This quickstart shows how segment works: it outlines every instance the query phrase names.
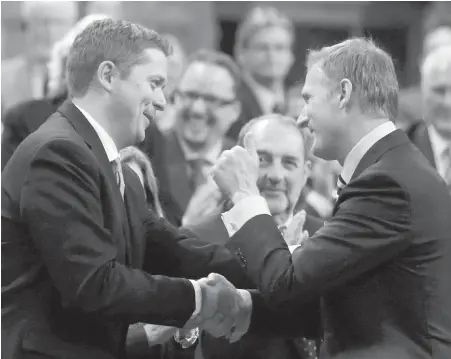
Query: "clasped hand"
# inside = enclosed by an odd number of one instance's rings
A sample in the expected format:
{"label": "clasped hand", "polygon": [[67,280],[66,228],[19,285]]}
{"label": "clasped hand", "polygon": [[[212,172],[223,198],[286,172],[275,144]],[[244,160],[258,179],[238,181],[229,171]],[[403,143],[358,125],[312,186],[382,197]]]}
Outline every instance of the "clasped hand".
{"label": "clasped hand", "polygon": [[213,272],[209,276],[198,281],[201,287],[202,293],[202,306],[199,315],[186,325],[184,328],[198,326],[202,329],[205,330],[215,337],[224,337],[231,342],[239,340],[246,332],[249,326],[251,309],[251,302],[246,303],[241,293],[224,277]]}

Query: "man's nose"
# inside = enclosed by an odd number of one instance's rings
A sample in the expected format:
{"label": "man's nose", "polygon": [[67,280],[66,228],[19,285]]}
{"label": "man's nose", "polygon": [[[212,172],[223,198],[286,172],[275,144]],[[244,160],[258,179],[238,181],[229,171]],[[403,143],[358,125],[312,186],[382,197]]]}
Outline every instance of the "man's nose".
{"label": "man's nose", "polygon": [[274,163],[268,170],[267,174],[268,178],[271,182],[278,183],[282,181],[284,179],[285,173],[284,169],[281,163]]}
{"label": "man's nose", "polygon": [[192,101],[191,106],[191,111],[195,113],[200,113],[202,114],[206,112],[206,104],[205,100],[201,97],[198,97]]}
{"label": "man's nose", "polygon": [[164,111],[165,108],[167,103],[166,98],[162,89],[157,89],[154,93],[154,97],[153,104],[154,108],[159,111]]}

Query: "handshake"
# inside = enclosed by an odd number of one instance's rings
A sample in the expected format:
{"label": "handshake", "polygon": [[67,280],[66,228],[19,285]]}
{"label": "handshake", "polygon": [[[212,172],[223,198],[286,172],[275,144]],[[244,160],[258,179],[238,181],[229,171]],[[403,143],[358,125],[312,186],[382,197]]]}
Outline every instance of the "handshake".
{"label": "handshake", "polygon": [[215,273],[211,273],[207,278],[203,278],[197,281],[200,286],[202,294],[202,302],[200,312],[186,323],[184,329],[192,329],[197,327],[208,332],[215,337],[224,337],[231,342],[239,340],[247,331],[249,326],[252,309],[252,302],[249,292],[242,290],[238,290],[224,277]]}

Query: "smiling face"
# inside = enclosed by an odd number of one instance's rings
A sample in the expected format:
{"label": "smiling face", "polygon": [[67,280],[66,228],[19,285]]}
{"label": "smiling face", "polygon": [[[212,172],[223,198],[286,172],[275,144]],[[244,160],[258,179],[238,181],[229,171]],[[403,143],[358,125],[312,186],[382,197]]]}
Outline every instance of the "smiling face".
{"label": "smiling face", "polygon": [[337,149],[342,138],[342,135],[345,130],[343,123],[340,119],[341,111],[339,98],[333,91],[332,84],[320,66],[314,65],[307,71],[306,80],[302,92],[302,96],[305,102],[302,113],[299,120],[303,117],[308,121],[308,126],[315,136],[315,144],[313,148],[313,154],[316,156],[326,160],[332,160],[336,159]]}
{"label": "smiling face", "polygon": [[236,98],[235,82],[228,70],[218,65],[209,63],[199,62],[194,62],[189,65],[181,79],[175,96],[176,116],[177,117],[175,127],[181,137],[188,145],[194,149],[201,149],[211,144],[217,143],[225,134],[231,125],[237,118],[239,114],[239,104]]}
{"label": "smiling face", "polygon": [[259,176],[257,184],[261,194],[267,201],[271,214],[275,216],[291,213],[299,198],[308,175],[308,164],[305,160],[304,149],[304,141],[302,136],[293,124],[293,126],[272,120],[263,120],[252,127],[252,132],[254,136],[257,152],[259,156],[260,162]]}
{"label": "smiling face", "polygon": [[139,144],[145,137],[145,131],[150,122],[155,120],[156,112],[164,110],[166,102],[163,91],[166,82],[168,61],[164,53],[158,49],[151,48],[144,51],[138,63],[132,67],[128,76],[118,75],[111,85],[110,106],[111,104],[111,117],[114,118],[118,129],[118,135],[121,139],[121,147]]}

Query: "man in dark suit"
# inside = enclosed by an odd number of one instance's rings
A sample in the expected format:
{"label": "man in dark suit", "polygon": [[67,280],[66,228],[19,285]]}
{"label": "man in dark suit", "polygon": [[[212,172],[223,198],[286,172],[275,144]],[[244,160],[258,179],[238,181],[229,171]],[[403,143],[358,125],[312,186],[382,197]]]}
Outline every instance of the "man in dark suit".
{"label": "man in dark suit", "polygon": [[295,37],[293,25],[290,19],[276,8],[267,6],[258,6],[251,9],[237,29],[235,55],[242,71],[243,82],[239,94],[242,109],[239,118],[230,128],[228,136],[237,140],[241,128],[252,119],[264,114],[275,113],[285,114],[288,108],[285,81],[294,60],[292,49]]}
{"label": "man in dark suit", "polygon": [[[397,130],[390,120],[396,116],[398,87],[393,62],[389,55],[368,40],[357,38],[309,54],[307,75],[303,91],[306,107],[298,122],[300,126],[307,126],[305,131],[315,136],[314,154],[326,160],[337,160],[344,166],[339,180],[341,189],[332,217],[316,234],[291,253],[270,216],[269,211],[255,184],[258,173],[258,158],[251,134],[245,138],[245,149],[238,146],[223,154],[213,172],[214,179],[222,190],[232,198],[235,206],[222,217],[230,239],[227,245],[248,275],[254,281],[269,305],[282,308],[302,306],[304,301],[321,296],[321,313],[324,336],[320,357],[331,358],[405,359],[409,358],[442,359],[451,358],[451,283],[448,276],[451,271],[451,197],[443,180],[401,130]],[[254,305],[252,321],[266,315]]]}
{"label": "man in dark suit", "polygon": [[423,62],[421,70],[422,80],[421,78],[423,110],[423,120],[410,128],[407,132],[410,139],[422,152],[432,165],[446,181],[451,191],[451,78],[451,45],[447,45],[439,48],[430,52]]}
{"label": "man in dark suit", "polygon": [[240,112],[240,104],[236,97],[241,84],[239,71],[232,58],[221,52],[205,50],[200,50],[192,55],[174,93],[174,102],[176,119],[173,129],[165,134],[164,156],[168,180],[167,188],[171,196],[178,205],[182,213],[184,213],[192,196],[200,185],[207,180],[209,171],[223,150],[230,148],[236,143],[225,136],[230,126],[237,118]]}
{"label": "man in dark suit", "polygon": [[214,286],[214,278],[195,280],[172,278],[167,276],[199,278],[215,270],[233,278],[234,261],[221,261],[221,247],[201,245],[185,249],[178,245],[179,232],[163,221],[154,221],[147,210],[142,185],[131,169],[120,164],[118,150],[142,141],[149,122],[154,120],[156,111],[164,109],[165,101],[162,89],[166,81],[167,57],[170,53],[170,45],[156,33],[130,22],[107,19],[91,23],[74,41],[67,60],[67,72],[69,99],[38,129],[20,144],[2,173],[2,358],[125,358],[125,338],[128,325],[139,321],[180,327],[204,324],[216,335],[230,333],[235,313],[248,293],[237,294],[229,288]]}

